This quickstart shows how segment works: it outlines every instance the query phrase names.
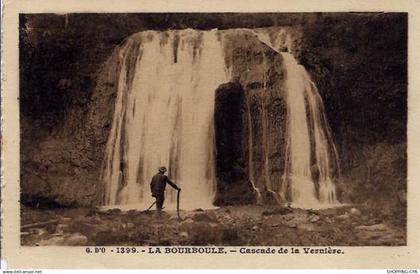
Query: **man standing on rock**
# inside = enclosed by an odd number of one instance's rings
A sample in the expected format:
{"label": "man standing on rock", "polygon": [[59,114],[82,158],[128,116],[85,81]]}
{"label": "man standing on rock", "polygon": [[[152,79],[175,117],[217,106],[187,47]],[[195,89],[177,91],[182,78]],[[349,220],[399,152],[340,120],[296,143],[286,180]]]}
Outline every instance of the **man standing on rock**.
{"label": "man standing on rock", "polygon": [[152,195],[152,197],[156,198],[156,205],[157,213],[160,214],[163,206],[164,200],[164,194],[167,182],[171,187],[179,191],[182,190],[164,174],[167,170],[166,167],[162,166],[163,167],[160,167],[157,174],[153,176],[152,180],[150,184]]}

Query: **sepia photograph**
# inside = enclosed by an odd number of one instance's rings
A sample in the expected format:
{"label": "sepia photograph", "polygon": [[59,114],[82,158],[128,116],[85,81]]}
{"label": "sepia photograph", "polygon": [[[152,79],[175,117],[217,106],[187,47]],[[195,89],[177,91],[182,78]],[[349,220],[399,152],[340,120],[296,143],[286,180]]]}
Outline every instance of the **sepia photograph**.
{"label": "sepia photograph", "polygon": [[407,162],[408,14],[403,12],[196,13],[19,13],[19,41],[20,201],[20,246],[286,246],[407,246]]}

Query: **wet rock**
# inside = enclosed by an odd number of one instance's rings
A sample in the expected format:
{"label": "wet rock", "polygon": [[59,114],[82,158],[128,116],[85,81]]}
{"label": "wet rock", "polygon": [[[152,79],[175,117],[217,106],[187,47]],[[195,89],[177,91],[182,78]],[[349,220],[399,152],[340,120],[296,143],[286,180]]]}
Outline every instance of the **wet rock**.
{"label": "wet rock", "polygon": [[313,215],[309,217],[309,221],[313,223],[316,222],[317,222],[321,219],[320,218],[318,215]]}
{"label": "wet rock", "polygon": [[254,201],[252,184],[249,182],[248,177],[245,172],[244,165],[240,162],[246,149],[243,145],[245,142],[247,127],[243,118],[243,111],[246,107],[245,92],[241,84],[237,81],[222,84],[216,89],[215,100],[215,112],[214,116],[215,134],[215,165],[217,177],[217,183],[222,191],[218,191],[214,201],[216,205],[248,204]]}
{"label": "wet rock", "polygon": [[355,208],[351,208],[349,212],[351,212],[349,213],[356,216],[360,216],[361,214],[360,210],[359,210]]}

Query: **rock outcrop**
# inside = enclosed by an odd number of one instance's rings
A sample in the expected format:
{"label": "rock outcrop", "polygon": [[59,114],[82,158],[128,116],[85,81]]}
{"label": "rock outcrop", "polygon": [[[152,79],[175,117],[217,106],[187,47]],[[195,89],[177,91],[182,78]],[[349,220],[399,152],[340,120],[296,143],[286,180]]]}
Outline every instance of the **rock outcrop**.
{"label": "rock outcrop", "polygon": [[[218,187],[227,185],[232,188],[231,193],[224,203],[235,200],[234,196],[253,202],[276,203],[276,197],[272,193],[280,190],[280,184],[284,170],[285,134],[285,111],[284,90],[282,90],[283,75],[282,60],[279,54],[256,38],[254,33],[248,30],[239,30],[235,32],[228,32],[224,35],[226,52],[226,61],[232,72],[232,83],[220,86],[216,94],[215,122],[216,134],[216,155],[218,171]],[[244,196],[237,186],[248,186],[248,193]],[[238,184],[238,176],[247,183]],[[250,200],[249,196],[253,194],[254,198]]]}

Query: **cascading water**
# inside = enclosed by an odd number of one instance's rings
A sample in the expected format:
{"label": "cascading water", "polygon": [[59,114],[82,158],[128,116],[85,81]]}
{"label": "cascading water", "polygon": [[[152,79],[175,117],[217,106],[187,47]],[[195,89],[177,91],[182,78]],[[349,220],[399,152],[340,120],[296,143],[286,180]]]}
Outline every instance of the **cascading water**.
{"label": "cascading water", "polygon": [[[106,185],[105,203],[109,205],[126,205],[140,207],[152,202],[148,183],[161,165],[168,166],[169,175],[183,190],[183,208],[211,208],[214,191],[214,175],[213,150],[214,138],[213,119],[215,90],[220,84],[228,81],[228,74],[226,70],[223,50],[216,31],[202,32],[188,29],[180,31],[157,32],[151,31],[140,33],[129,38],[124,48],[120,51],[122,67],[120,76],[112,129],[108,141],[103,172],[103,180]],[[133,47],[137,48],[134,66],[129,66],[130,58],[133,58]],[[132,80],[127,77],[129,70],[134,70]]]}
{"label": "cascading water", "polygon": [[[337,153],[331,135],[325,114],[322,100],[316,87],[305,68],[299,64],[291,53],[291,38],[283,29],[272,37],[268,32],[261,30],[254,31],[259,40],[281,54],[286,74],[285,86],[286,90],[287,114],[287,145],[285,173],[282,192],[290,194],[290,199],[296,207],[318,207],[324,205],[331,205],[337,203],[334,184],[332,179],[334,166],[339,170]],[[284,48],[287,52],[280,51]]]}
{"label": "cascading water", "polygon": [[[286,171],[290,186],[292,200],[294,204],[302,206],[315,206],[319,204],[328,204],[335,203],[335,188],[331,178],[331,169],[327,137],[325,132],[326,128],[323,118],[320,112],[320,103],[319,96],[304,67],[299,65],[290,53],[282,53],[283,58],[286,69],[287,110],[288,114],[287,126],[288,134],[287,144]],[[319,172],[318,182],[314,182],[312,178],[312,172],[314,172],[312,166]],[[311,165],[311,149],[315,151],[315,163]],[[314,139],[314,147],[311,148],[311,134]],[[316,191],[316,183],[319,184],[319,192]],[[313,125],[312,129],[309,125]]]}
{"label": "cascading water", "polygon": [[[168,175],[183,189],[182,209],[211,208],[215,190],[214,157],[214,130],[213,125],[215,92],[218,86],[229,81],[232,76],[226,67],[222,33],[216,30],[208,31],[198,31],[189,29],[162,32],[148,31],[131,36],[119,50],[119,73],[113,121],[107,144],[101,180],[105,183],[105,205],[133,208],[144,208],[153,202],[149,188],[150,180],[160,166],[168,166]],[[261,149],[264,153],[262,175],[266,184],[263,190],[271,192],[276,191],[279,197],[285,197],[297,207],[317,207],[336,203],[335,188],[332,178],[338,163],[335,148],[324,112],[322,100],[308,73],[303,66],[299,65],[291,53],[292,43],[287,31],[283,29],[276,33],[258,29],[252,31],[261,42],[269,46],[282,56],[285,79],[282,83],[285,94],[279,92],[277,96],[283,96],[286,103],[286,133],[285,160],[283,181],[271,178],[270,162],[268,141],[273,135],[267,121],[270,113],[266,106],[269,101],[263,95]],[[262,193],[255,183],[258,179],[253,165],[255,161],[252,148],[259,140],[253,140],[253,129],[251,123],[250,101],[247,97],[249,131],[249,178],[260,202]],[[174,200],[174,192],[167,191],[167,208]]]}

